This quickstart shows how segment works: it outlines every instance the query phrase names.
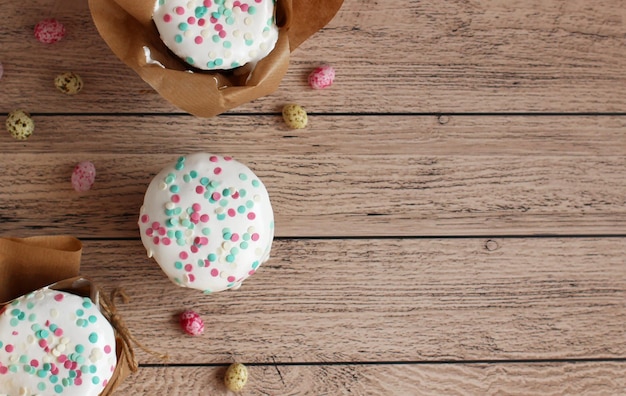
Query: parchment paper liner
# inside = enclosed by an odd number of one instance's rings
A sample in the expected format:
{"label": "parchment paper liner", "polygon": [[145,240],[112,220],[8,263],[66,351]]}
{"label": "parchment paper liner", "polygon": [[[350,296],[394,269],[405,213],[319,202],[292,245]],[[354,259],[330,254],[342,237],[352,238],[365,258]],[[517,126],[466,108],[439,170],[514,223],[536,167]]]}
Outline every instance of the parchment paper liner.
{"label": "parchment paper liner", "polygon": [[0,238],[0,308],[21,296],[47,286],[51,289],[64,291],[84,297],[90,297],[114,328],[116,339],[116,348],[117,364],[114,373],[100,396],[111,396],[113,392],[131,372],[137,371],[138,366],[132,347],[132,337],[117,314],[114,303],[106,296],[100,293],[92,281],[86,278],[77,276],[79,271],[82,248],[81,242],[70,236],[43,236],[27,238]]}
{"label": "parchment paper liner", "polygon": [[[170,52],[162,42],[152,20],[152,16],[155,0],[89,0],[89,5],[94,22],[101,36],[116,55],[162,96],[180,109],[200,117],[210,117],[276,91],[289,65],[289,56],[301,43],[328,23],[340,8],[344,0],[278,0],[276,4],[276,21],[279,28],[279,38],[273,51],[255,65],[247,65],[232,71],[221,72],[189,71],[190,67]],[[148,48],[152,59],[161,63],[165,68],[147,62],[144,48]]]}

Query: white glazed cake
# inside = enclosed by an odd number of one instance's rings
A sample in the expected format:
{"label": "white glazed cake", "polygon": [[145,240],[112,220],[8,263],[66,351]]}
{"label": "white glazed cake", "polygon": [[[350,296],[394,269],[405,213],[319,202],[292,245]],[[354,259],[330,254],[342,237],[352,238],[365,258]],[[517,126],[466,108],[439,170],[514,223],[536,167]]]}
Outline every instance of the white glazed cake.
{"label": "white glazed cake", "polygon": [[278,29],[275,23],[275,0],[156,0],[153,19],[162,40],[171,51],[192,66],[205,70],[227,70],[236,68],[250,62],[256,62],[264,58],[273,50],[278,38]]}
{"label": "white glazed cake", "polygon": [[89,298],[46,288],[44,288],[14,300],[0,310],[0,395],[15,396],[43,396],[52,395],[75,396],[97,396],[103,391],[113,374],[117,363],[115,334],[111,325],[101,313],[98,308]]}
{"label": "white glazed cake", "polygon": [[153,257],[168,277],[177,285],[201,290],[208,293],[239,287],[242,281],[255,272],[261,264],[268,260],[274,235],[274,217],[268,193],[264,185],[248,167],[230,158],[201,152],[182,157],[156,175],[146,191],[138,222],[142,241],[149,257]]}

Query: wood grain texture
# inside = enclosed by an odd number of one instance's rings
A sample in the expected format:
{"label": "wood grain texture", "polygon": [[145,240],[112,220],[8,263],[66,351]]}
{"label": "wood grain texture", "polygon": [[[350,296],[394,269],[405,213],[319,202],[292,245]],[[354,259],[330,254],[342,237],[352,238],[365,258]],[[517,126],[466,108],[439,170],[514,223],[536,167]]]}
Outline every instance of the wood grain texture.
{"label": "wood grain texture", "polygon": [[[330,24],[312,37],[293,53],[289,71],[276,92],[230,112],[276,112],[287,102],[296,101],[317,112],[623,112],[626,104],[624,69],[626,65],[626,10],[619,0],[599,0],[590,5],[586,0],[527,1],[513,4],[504,0],[453,1],[393,1],[346,0],[342,8]],[[5,2],[4,11],[9,16],[0,28],[0,57],[5,65],[0,113],[22,107],[31,112],[122,112],[178,112],[113,55],[96,31],[85,2],[74,0],[56,4],[49,0],[35,0],[27,2]],[[44,16],[56,16],[69,29],[66,39],[52,46],[41,45],[32,36],[32,27]],[[321,62],[330,62],[337,68],[337,83],[327,92],[312,91],[306,87],[306,74]],[[85,90],[75,98],[63,97],[53,88],[52,81],[55,75],[68,70],[81,74],[85,82]]]}
{"label": "wood grain texture", "polygon": [[[82,273],[92,278],[106,290],[121,286],[127,290],[132,303],[118,306],[133,334],[147,347],[170,355],[170,363],[226,363],[234,356],[241,361],[258,363],[285,362],[348,362],[608,358],[624,357],[626,353],[626,298],[626,262],[623,238],[524,238],[486,239],[449,239],[277,240],[272,251],[272,259],[239,290],[205,296],[197,290],[180,288],[169,281],[154,262],[146,257],[141,241],[89,241],[85,243]],[[202,337],[187,337],[180,330],[176,315],[186,309],[192,309],[204,316],[206,331]],[[163,363],[139,350],[140,362]]]}
{"label": "wood grain texture", "polygon": [[[626,387],[623,374],[626,369],[626,362],[595,362],[589,363],[484,364],[400,365],[387,364],[369,365],[303,366],[265,365],[249,367],[250,378],[248,384],[239,395],[251,395],[275,396],[282,395],[314,395],[319,396],[342,395],[400,396],[439,395],[520,395],[539,394],[547,396],[568,395],[600,395],[610,396],[621,395]],[[158,368],[144,367],[126,381],[115,394],[120,396],[142,394],[164,394],[175,396],[208,394],[215,395],[234,395],[223,387],[221,382],[225,367],[178,367]]]}
{"label": "wood grain texture", "polygon": [[[393,116],[382,130],[374,117],[313,117],[307,131],[286,131],[277,117],[227,117],[225,122],[207,121],[189,117],[37,117],[37,132],[28,143],[13,141],[8,135],[0,137],[4,171],[0,176],[0,199],[3,203],[1,232],[13,234],[67,233],[83,237],[137,237],[136,219],[148,183],[162,167],[184,153],[202,150],[231,155],[250,166],[267,185],[276,214],[277,236],[373,236],[438,235],[623,234],[626,221],[626,142],[623,138],[624,122],[623,117],[445,117]],[[98,173],[95,187],[86,194],[76,194],[68,181],[74,164],[85,159],[94,162]]]}

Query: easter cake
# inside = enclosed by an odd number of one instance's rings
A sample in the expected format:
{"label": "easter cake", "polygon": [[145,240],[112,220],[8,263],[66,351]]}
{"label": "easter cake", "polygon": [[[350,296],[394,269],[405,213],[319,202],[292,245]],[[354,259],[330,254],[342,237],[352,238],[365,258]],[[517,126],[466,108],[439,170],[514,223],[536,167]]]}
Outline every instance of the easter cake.
{"label": "easter cake", "polygon": [[244,280],[255,272],[261,264],[268,260],[274,235],[274,216],[268,193],[264,185],[248,167],[230,157],[203,153],[196,153],[182,157],[162,170],[153,178],[146,191],[138,222],[142,241],[149,257],[153,257],[168,277],[176,284],[210,293],[239,287]]}
{"label": "easter cake", "polygon": [[175,54],[193,67],[204,70],[230,70],[248,63],[254,63],[264,58],[273,50],[278,39],[278,28],[275,22],[275,0],[156,0],[153,16],[153,20],[164,44]]}
{"label": "easter cake", "polygon": [[102,394],[113,375],[117,364],[116,349],[116,340],[113,327],[100,312],[98,306],[88,297],[83,297],[63,291],[43,288],[14,300],[0,309],[0,395],[33,395],[96,396]]}

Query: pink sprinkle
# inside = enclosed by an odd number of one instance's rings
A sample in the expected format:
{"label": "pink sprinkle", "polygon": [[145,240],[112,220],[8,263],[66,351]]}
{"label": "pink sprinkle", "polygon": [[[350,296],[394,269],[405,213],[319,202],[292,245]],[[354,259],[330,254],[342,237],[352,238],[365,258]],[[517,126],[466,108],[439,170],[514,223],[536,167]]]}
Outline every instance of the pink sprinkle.
{"label": "pink sprinkle", "polygon": [[218,192],[214,192],[212,195],[212,199],[216,201],[219,201],[220,200],[221,196]]}
{"label": "pink sprinkle", "polygon": [[70,360],[66,360],[64,363],[64,368],[67,369],[71,369],[72,363]]}
{"label": "pink sprinkle", "polygon": [[102,388],[106,388],[106,387],[108,383],[108,380],[105,379],[103,382],[102,386],[104,387]]}
{"label": "pink sprinkle", "polygon": [[38,367],[39,363],[36,359],[32,359],[30,363],[31,366],[34,367]]}
{"label": "pink sprinkle", "polygon": [[228,210],[228,214],[230,217],[234,217],[236,215],[236,211],[235,210],[231,208],[231,209]]}
{"label": "pink sprinkle", "polygon": [[211,162],[218,162],[218,157],[216,156],[211,156],[210,159]]}
{"label": "pink sprinkle", "polygon": [[153,222],[152,224],[152,228],[156,230],[160,227],[160,223],[158,222]]}
{"label": "pink sprinkle", "polygon": [[235,2],[234,0],[233,6],[236,7],[241,5],[241,2],[237,0]]}
{"label": "pink sprinkle", "polygon": [[164,22],[168,23],[170,22],[172,18],[171,15],[167,14],[166,13],[163,17]]}
{"label": "pink sprinkle", "polygon": [[197,194],[203,194],[205,190],[203,186],[197,186],[195,190]]}
{"label": "pink sprinkle", "polygon": [[[13,352],[14,348],[13,345],[9,344],[8,343],[5,347],[6,352],[10,353]],[[43,340],[44,342],[46,341],[44,340]]]}
{"label": "pink sprinkle", "polygon": [[202,216],[201,214],[200,221],[204,223],[205,223],[209,221],[209,216],[207,214],[203,214]]}
{"label": "pink sprinkle", "polygon": [[185,12],[184,8],[179,6],[175,8],[175,12],[179,15],[183,15]]}
{"label": "pink sprinkle", "polygon": [[186,264],[184,268],[186,270],[184,271],[191,272],[193,268],[194,267],[190,264]]}
{"label": "pink sprinkle", "polygon": [[249,212],[247,216],[249,220],[254,220],[256,216],[254,212]]}
{"label": "pink sprinkle", "polygon": [[223,26],[220,24],[215,24],[215,26],[214,27],[217,32],[218,30],[218,32],[223,30]]}
{"label": "pink sprinkle", "polygon": [[255,0],[256,3],[260,3],[264,0]]}
{"label": "pink sprinkle", "polygon": [[54,296],[55,301],[59,302],[63,300],[64,297],[62,293],[61,295],[60,293]]}
{"label": "pink sprinkle", "polygon": [[217,277],[219,275],[219,271],[215,268],[211,270],[211,274],[213,277]]}
{"label": "pink sprinkle", "polygon": [[194,17],[190,16],[187,20],[188,23],[191,24],[195,24],[196,20]]}
{"label": "pink sprinkle", "polygon": [[165,237],[160,241],[164,244],[162,245],[169,246],[171,243],[171,239],[167,237]]}
{"label": "pink sprinkle", "polygon": [[152,228],[148,228],[150,229],[147,229],[145,233],[146,233],[146,235],[151,237],[153,234],[154,230]]}
{"label": "pink sprinkle", "polygon": [[171,197],[171,201],[174,203],[179,203],[180,199],[180,196],[176,194]]}
{"label": "pink sprinkle", "polygon": [[195,246],[191,246],[190,249],[192,253],[197,253],[199,251],[198,247],[194,245]]}
{"label": "pink sprinkle", "polygon": [[231,236],[231,241],[233,242],[237,242],[239,239],[239,235],[237,233],[233,233]]}
{"label": "pink sprinkle", "polygon": [[258,233],[253,233],[251,237],[252,240],[254,241],[258,241],[260,236],[259,235]]}
{"label": "pink sprinkle", "polygon": [[0,374],[6,374],[8,371],[8,367],[7,367],[0,365]]}
{"label": "pink sprinkle", "polygon": [[236,278],[233,276],[229,276],[227,279],[228,282],[230,283],[234,282]]}
{"label": "pink sprinkle", "polygon": [[149,216],[145,214],[141,216],[141,222],[144,223],[144,224],[149,222]]}
{"label": "pink sprinkle", "polygon": [[209,241],[207,237],[200,237],[200,243],[203,245],[207,245]]}
{"label": "pink sprinkle", "polygon": [[218,34],[220,38],[225,38],[227,34],[225,30],[220,30]]}
{"label": "pink sprinkle", "polygon": [[54,332],[55,336],[59,337],[63,335],[63,330],[60,328],[56,328]]}
{"label": "pink sprinkle", "polygon": [[212,1],[210,0],[204,0],[203,5],[206,7],[210,7],[212,5]]}
{"label": "pink sprinkle", "polygon": [[250,270],[248,273],[248,275],[253,275],[255,272],[255,270]]}
{"label": "pink sprinkle", "polygon": [[107,354],[111,353],[112,350],[110,345],[106,345],[104,348],[104,352]]}
{"label": "pink sprinkle", "polygon": [[182,253],[181,251],[179,255],[180,259],[185,260],[188,258],[188,254],[187,253],[183,251]]}
{"label": "pink sprinkle", "polygon": [[240,7],[242,11],[247,12],[248,10],[248,6],[249,8],[248,4],[241,4],[241,6]]}
{"label": "pink sprinkle", "polygon": [[57,360],[59,363],[63,363],[67,360],[67,356],[63,354],[61,355],[57,358]]}
{"label": "pink sprinkle", "polygon": [[80,386],[81,384],[82,386],[82,379],[77,377],[77,378],[74,379],[74,385]]}
{"label": "pink sprinkle", "polygon": [[215,23],[219,20],[211,16],[209,20],[210,20],[210,22],[214,24]]}
{"label": "pink sprinkle", "polygon": [[71,365],[71,369],[74,370],[78,367],[78,363],[74,361],[75,362],[70,362],[72,363]]}
{"label": "pink sprinkle", "polygon": [[12,331],[12,335],[15,336],[19,335],[20,334],[16,331]]}
{"label": "pink sprinkle", "polygon": [[198,21],[198,25],[201,26],[201,27],[205,25],[206,21],[204,18],[200,18]]}
{"label": "pink sprinkle", "polygon": [[205,259],[204,262],[204,267],[209,267],[210,265],[210,261],[207,259]]}
{"label": "pink sprinkle", "polygon": [[214,174],[219,175],[222,171],[223,170],[219,167],[216,167],[214,170]]}
{"label": "pink sprinkle", "polygon": [[198,203],[194,203],[192,206],[193,211],[196,212],[200,211],[201,209],[201,205]]}
{"label": "pink sprinkle", "polygon": [[193,274],[189,274],[188,276],[189,282],[194,282],[195,280],[195,276]]}
{"label": "pink sprinkle", "polygon": [[160,239],[158,236],[153,238],[153,243],[156,245],[158,245],[160,241]]}
{"label": "pink sprinkle", "polygon": [[191,221],[195,224],[197,224],[200,216],[198,212],[193,212],[190,216]]}
{"label": "pink sprinkle", "polygon": [[198,44],[202,44],[203,42],[203,38],[200,36],[196,36],[194,40],[195,43]]}
{"label": "pink sprinkle", "polygon": [[164,227],[160,227],[158,230],[159,235],[163,236],[164,235],[166,234],[166,229]]}

